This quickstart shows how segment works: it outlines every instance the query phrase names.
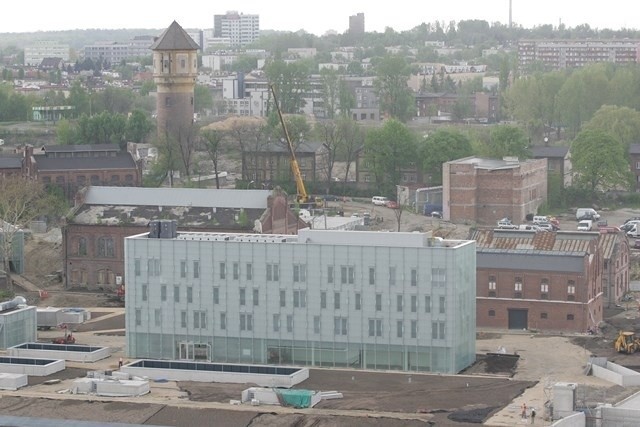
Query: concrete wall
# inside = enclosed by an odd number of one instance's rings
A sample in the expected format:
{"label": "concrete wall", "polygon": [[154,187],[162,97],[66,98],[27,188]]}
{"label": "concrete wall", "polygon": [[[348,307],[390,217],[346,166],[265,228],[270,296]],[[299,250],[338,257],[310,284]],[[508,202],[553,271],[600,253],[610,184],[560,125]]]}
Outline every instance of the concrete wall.
{"label": "concrete wall", "polygon": [[627,409],[612,407],[603,407],[600,409],[601,413],[601,426],[605,427],[618,427],[635,426],[640,425],[640,410],[634,409]]}
{"label": "concrete wall", "polygon": [[65,360],[55,360],[46,365],[31,365],[12,363],[0,363],[0,372],[7,373],[25,374],[32,376],[47,376],[65,369]]}
{"label": "concrete wall", "polygon": [[586,423],[586,415],[582,412],[577,412],[557,421],[552,424],[552,427],[585,427]]}
{"label": "concrete wall", "polygon": [[606,362],[606,365],[602,366],[593,362],[592,363],[592,372],[594,376],[601,378],[618,385],[625,387],[640,386],[640,373],[629,369],[611,362]]}
{"label": "concrete wall", "polygon": [[[24,348],[12,347],[7,350],[7,354],[12,357],[31,358],[61,359],[70,361],[83,362],[95,362],[111,356],[111,349],[108,347],[94,347],[94,350],[89,352],[69,351],[65,350],[66,345],[60,345],[60,350],[43,350],[31,348]],[[38,343],[30,343],[34,345]]]}

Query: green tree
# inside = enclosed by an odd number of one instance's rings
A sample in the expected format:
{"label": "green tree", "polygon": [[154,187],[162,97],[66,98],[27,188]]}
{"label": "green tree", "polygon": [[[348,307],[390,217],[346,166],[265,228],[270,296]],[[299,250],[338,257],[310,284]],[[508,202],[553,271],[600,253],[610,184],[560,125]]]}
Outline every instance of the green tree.
{"label": "green tree", "polygon": [[365,158],[369,169],[375,177],[376,183],[387,194],[392,194],[396,184],[400,183],[402,170],[416,163],[416,153],[417,149],[415,135],[403,124],[399,120],[391,119],[386,121],[382,128],[370,130],[366,135],[365,144]]}
{"label": "green tree", "polygon": [[90,98],[88,93],[82,86],[81,81],[74,81],[70,89],[66,104],[75,107],[75,113],[78,117],[84,114],[90,114]]}
{"label": "green tree", "polygon": [[486,148],[488,156],[501,159],[506,156],[514,156],[520,159],[526,159],[532,156],[528,148],[528,141],[523,131],[519,127],[511,125],[500,125],[491,129],[489,141]]}
{"label": "green tree", "polygon": [[607,132],[618,139],[623,145],[626,151],[631,144],[640,141],[640,114],[637,110],[626,107],[621,107],[610,105],[603,105],[585,125],[583,129],[599,130]]}
{"label": "green tree", "polygon": [[375,66],[376,76],[375,85],[380,105],[381,111],[390,117],[404,122],[414,115],[414,98],[407,84],[408,79],[410,75],[410,70],[403,56],[395,55],[388,55],[380,59]]}
{"label": "green tree", "polygon": [[442,185],[442,166],[445,162],[466,157],[473,155],[473,150],[471,141],[467,136],[456,130],[442,129],[435,132],[427,136],[419,145],[419,156],[422,163],[423,171],[431,177],[429,182],[435,185]]}
{"label": "green tree", "polygon": [[239,73],[240,72],[245,73],[249,73],[253,70],[255,70],[258,68],[258,64],[257,57],[252,55],[241,55],[231,64],[230,69],[231,72]]}
{"label": "green tree", "polygon": [[614,189],[630,189],[633,179],[628,163],[626,152],[622,142],[608,132],[599,130],[585,129],[578,134],[571,147],[572,163],[575,186],[586,190],[594,194],[598,191],[608,191]]}
{"label": "green tree", "polygon": [[308,81],[309,69],[306,63],[299,61],[292,63],[286,63],[280,60],[274,60],[265,67],[265,72],[270,83],[275,86],[280,107],[283,114],[297,114],[301,112],[305,104],[303,97],[307,91],[308,87]]}
{"label": "green tree", "polygon": [[132,111],[127,120],[125,131],[125,136],[127,141],[138,143],[144,142],[151,131],[154,127],[147,115],[142,110],[136,109]]}
{"label": "green tree", "polygon": [[58,144],[63,145],[68,145],[75,144],[77,140],[77,133],[75,128],[67,119],[62,119],[56,123],[56,140]]}
{"label": "green tree", "polygon": [[155,92],[157,89],[155,82],[152,80],[145,80],[142,84],[140,90],[140,95],[144,96],[148,96],[150,92]]}
{"label": "green tree", "polygon": [[322,84],[322,96],[326,117],[330,119],[334,118],[338,109],[339,99],[340,80],[336,71],[328,69],[323,69],[320,73]]}
{"label": "green tree", "polygon": [[213,97],[208,87],[203,85],[195,85],[194,94],[194,107],[195,111],[200,113],[213,108]]}

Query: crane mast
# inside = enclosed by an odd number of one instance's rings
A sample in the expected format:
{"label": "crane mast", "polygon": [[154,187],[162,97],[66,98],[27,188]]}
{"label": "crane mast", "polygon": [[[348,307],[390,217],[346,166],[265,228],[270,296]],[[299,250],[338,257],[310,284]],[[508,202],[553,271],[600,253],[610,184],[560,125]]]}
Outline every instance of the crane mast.
{"label": "crane mast", "polygon": [[293,174],[296,185],[298,203],[307,203],[309,198],[308,194],[306,190],[300,169],[295,155],[295,151],[292,143],[279,105],[277,100],[275,88],[273,84],[271,84],[270,89],[272,93],[274,102],[282,128],[284,132],[290,156],[291,169]]}

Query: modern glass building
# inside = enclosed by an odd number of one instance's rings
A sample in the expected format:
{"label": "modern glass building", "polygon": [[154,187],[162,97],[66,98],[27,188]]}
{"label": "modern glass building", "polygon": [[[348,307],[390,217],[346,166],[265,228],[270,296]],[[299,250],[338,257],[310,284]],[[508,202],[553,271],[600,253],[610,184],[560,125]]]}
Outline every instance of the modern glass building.
{"label": "modern glass building", "polygon": [[280,364],[371,369],[457,373],[475,361],[476,264],[475,241],[433,239],[424,233],[402,233],[301,230],[297,236],[248,234],[176,233],[175,228],[162,231],[152,224],[151,232],[125,238],[127,355],[133,358],[181,359],[239,363]]}

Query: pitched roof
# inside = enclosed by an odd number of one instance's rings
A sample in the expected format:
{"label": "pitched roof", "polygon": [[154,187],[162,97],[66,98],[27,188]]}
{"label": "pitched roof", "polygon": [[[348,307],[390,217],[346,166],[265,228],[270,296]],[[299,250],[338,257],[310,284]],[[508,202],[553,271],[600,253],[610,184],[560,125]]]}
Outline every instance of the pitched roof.
{"label": "pitched roof", "polygon": [[176,21],[173,21],[171,25],[162,33],[150,47],[151,50],[198,50],[199,46],[184,30]]}
{"label": "pitched roof", "polygon": [[483,251],[488,250],[500,252],[515,252],[528,251],[531,253],[540,253],[585,254],[591,252],[591,247],[593,240],[598,241],[600,237],[600,233],[585,232],[541,232],[514,230],[480,229],[470,230],[469,238],[476,241],[478,251]]}
{"label": "pitched roof", "polygon": [[569,147],[563,146],[534,146],[531,148],[532,156],[535,158],[564,158],[569,151]]}
{"label": "pitched roof", "polygon": [[18,169],[22,167],[22,159],[23,159],[21,154],[8,154],[10,155],[3,154],[0,158],[0,169],[14,169],[18,168]]}
{"label": "pitched roof", "polygon": [[640,144],[630,144],[629,150],[629,154],[640,154]]}
{"label": "pitched roof", "polygon": [[38,171],[76,170],[93,170],[116,169],[130,169],[135,170],[137,167],[133,158],[129,152],[120,152],[115,156],[87,157],[76,157],[52,158],[41,156],[35,156]]}
{"label": "pitched roof", "polygon": [[86,152],[109,151],[111,152],[116,151],[120,151],[120,148],[118,144],[75,144],[73,145],[47,145],[43,147],[43,152]]}

